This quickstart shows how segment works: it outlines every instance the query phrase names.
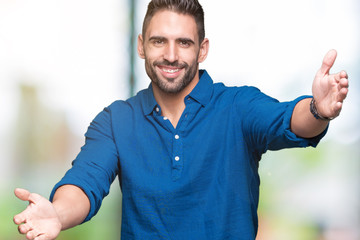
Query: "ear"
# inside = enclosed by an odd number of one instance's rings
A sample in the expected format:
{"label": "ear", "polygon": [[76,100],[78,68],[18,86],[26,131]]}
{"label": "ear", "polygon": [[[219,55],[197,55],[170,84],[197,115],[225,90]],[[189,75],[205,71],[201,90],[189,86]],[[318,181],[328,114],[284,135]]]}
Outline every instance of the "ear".
{"label": "ear", "polygon": [[140,58],[144,59],[145,57],[144,49],[143,38],[141,34],[138,35],[137,48],[138,54],[140,57]]}
{"label": "ear", "polygon": [[201,44],[200,47],[200,49],[198,59],[198,63],[202,63],[206,58],[208,54],[209,48],[209,41],[206,37]]}

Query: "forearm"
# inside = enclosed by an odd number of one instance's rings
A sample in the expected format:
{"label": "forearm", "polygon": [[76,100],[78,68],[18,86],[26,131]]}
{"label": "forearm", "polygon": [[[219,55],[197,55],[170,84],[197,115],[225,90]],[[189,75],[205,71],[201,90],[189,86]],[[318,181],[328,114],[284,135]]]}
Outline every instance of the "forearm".
{"label": "forearm", "polygon": [[90,209],[90,202],[88,198],[84,192],[78,187],[73,185],[64,185],[57,189],[54,195],[53,201],[53,205],[59,217],[60,221],[62,225],[62,230],[64,230],[78,225],[82,223],[88,214]]}
{"label": "forearm", "polygon": [[312,99],[310,98],[306,98],[297,103],[297,104],[294,109],[292,116],[291,123],[291,131],[295,134],[300,137],[307,138],[311,138],[317,136],[323,132],[326,128],[328,124],[328,121],[321,120],[314,117],[310,111],[310,103]]}

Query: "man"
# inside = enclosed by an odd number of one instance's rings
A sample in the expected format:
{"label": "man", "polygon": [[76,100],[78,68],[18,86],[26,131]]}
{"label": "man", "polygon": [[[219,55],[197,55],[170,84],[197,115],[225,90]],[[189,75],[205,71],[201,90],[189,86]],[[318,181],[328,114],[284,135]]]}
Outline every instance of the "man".
{"label": "man", "polygon": [[108,194],[110,185],[118,174],[123,196],[121,239],[255,239],[257,231],[257,211],[259,192],[258,164],[262,154],[269,150],[275,150],[283,148],[315,146],[325,134],[329,121],[339,115],[348,91],[347,73],[328,74],[336,58],[336,51],[332,50],[327,53],[313,83],[313,97],[305,96],[289,102],[280,103],[252,87],[225,87],[222,83],[214,84],[206,71],[199,69],[199,64],[206,59],[209,48],[209,40],[205,38],[203,9],[196,0],[151,0],[144,21],[142,34],[138,38],[138,55],[145,60],[146,71],[151,81],[149,88],[139,92],[136,96],[125,101],[116,101],[99,114],[90,125],[86,135],[86,141],[72,167],[54,188],[49,201],[38,195],[22,189],[14,190],[17,197],[30,203],[26,210],[14,217],[14,222],[19,225],[19,232],[26,235],[27,239],[43,240],[55,239],[61,230],[68,229],[91,219],[99,209],[103,198]]}

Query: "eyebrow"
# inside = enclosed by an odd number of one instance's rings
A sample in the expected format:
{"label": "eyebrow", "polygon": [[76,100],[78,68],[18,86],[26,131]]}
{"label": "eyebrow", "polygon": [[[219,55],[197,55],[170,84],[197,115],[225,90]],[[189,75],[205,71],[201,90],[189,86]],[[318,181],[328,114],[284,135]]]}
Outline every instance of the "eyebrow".
{"label": "eyebrow", "polygon": [[166,38],[165,37],[157,36],[153,36],[149,38],[148,41],[157,40],[166,40]]}
{"label": "eyebrow", "polygon": [[191,39],[189,38],[178,38],[177,41],[186,42],[194,44],[196,43]]}

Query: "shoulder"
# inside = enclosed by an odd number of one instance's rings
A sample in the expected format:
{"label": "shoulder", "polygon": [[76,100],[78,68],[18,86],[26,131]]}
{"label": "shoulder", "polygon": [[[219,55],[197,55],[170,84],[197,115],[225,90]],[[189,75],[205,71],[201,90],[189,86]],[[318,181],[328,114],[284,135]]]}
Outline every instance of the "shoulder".
{"label": "shoulder", "polygon": [[129,100],[117,100],[113,102],[108,106],[104,108],[104,111],[112,112],[111,113],[120,111],[123,112],[130,111],[132,107],[132,104],[127,101]]}
{"label": "shoulder", "polygon": [[261,102],[264,101],[268,101],[272,102],[277,100],[267,95],[262,92],[257,88],[253,86],[239,86],[231,87],[227,86],[222,83],[214,83],[214,98],[218,100],[223,99],[229,101],[233,101],[234,103],[243,104],[247,104],[259,101]]}
{"label": "shoulder", "polygon": [[221,82],[217,82],[213,84],[215,92],[225,94],[235,94],[252,95],[261,92],[259,89],[253,86],[246,86],[248,85],[240,86],[228,86]]}
{"label": "shoulder", "polygon": [[141,109],[142,107],[142,103],[147,100],[146,99],[146,89],[142,90],[136,94],[136,95],[125,100],[117,100],[113,102],[108,106],[103,110],[105,110],[111,112],[112,114],[115,113],[124,114],[136,111]]}

